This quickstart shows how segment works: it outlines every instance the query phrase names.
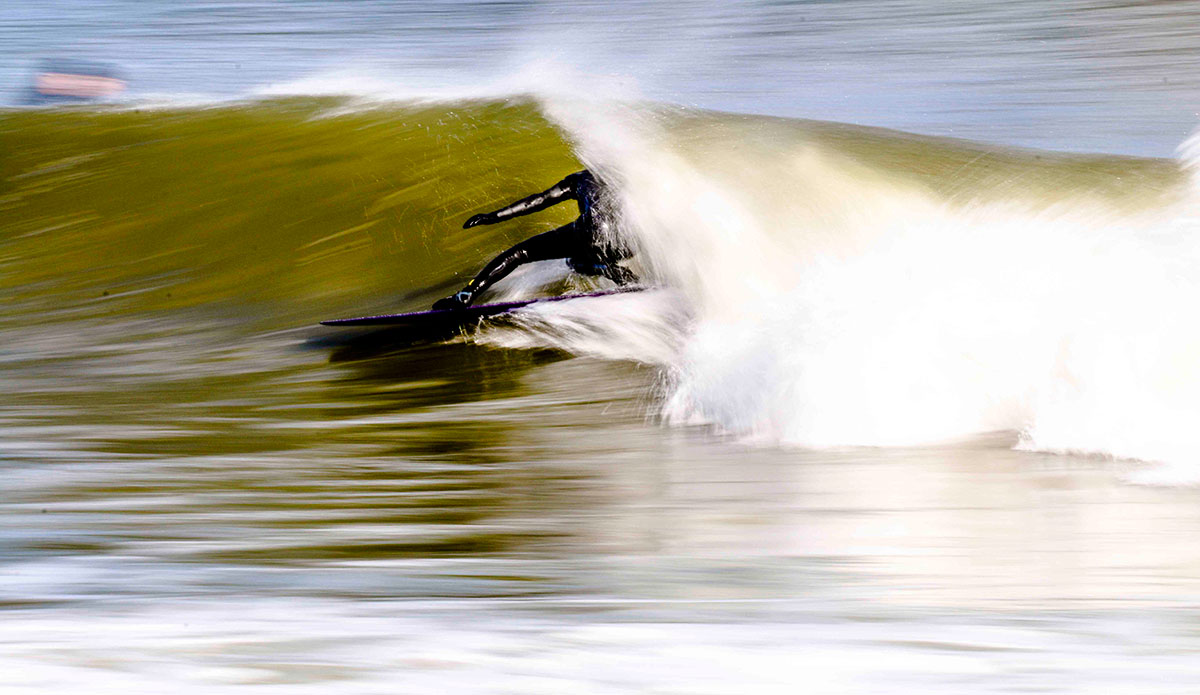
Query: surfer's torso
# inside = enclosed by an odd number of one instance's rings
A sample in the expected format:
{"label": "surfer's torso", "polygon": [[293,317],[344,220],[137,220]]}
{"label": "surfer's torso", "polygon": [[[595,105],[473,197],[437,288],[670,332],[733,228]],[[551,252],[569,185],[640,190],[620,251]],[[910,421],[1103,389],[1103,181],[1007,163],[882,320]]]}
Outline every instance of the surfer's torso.
{"label": "surfer's torso", "polygon": [[617,263],[631,255],[629,248],[618,239],[607,218],[604,187],[589,171],[584,170],[569,175],[547,190],[516,201],[496,211],[473,216],[464,224],[464,228],[495,223],[539,211],[569,199],[576,200],[580,217],[566,225],[530,238],[510,248],[492,260],[459,292],[436,303],[434,309],[460,308],[470,305],[474,298],[520,265],[526,263],[561,258],[575,271],[587,275],[602,275],[621,285],[636,281],[636,275]]}
{"label": "surfer's torso", "polygon": [[585,170],[568,176],[559,184],[565,184],[570,187],[572,197],[576,200],[580,216],[578,222],[588,227],[595,227],[600,221],[599,208],[601,189],[600,185],[589,171]]}

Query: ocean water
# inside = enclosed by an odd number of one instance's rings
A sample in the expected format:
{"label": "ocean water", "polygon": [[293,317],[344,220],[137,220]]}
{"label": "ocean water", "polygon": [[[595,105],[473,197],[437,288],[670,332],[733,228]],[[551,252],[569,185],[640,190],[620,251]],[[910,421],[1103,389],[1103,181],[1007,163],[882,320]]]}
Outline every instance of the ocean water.
{"label": "ocean water", "polygon": [[[1200,407],[1197,170],[1197,3],[933,3],[909,2],[686,3],[11,3],[0,10],[0,690],[5,692],[804,693],[1186,693],[1198,690]],[[318,326],[320,319],[422,308],[451,291],[507,245],[571,219],[569,205],[501,225],[460,229],[465,218],[545,187],[584,165],[608,182],[646,292],[535,307],[443,341]],[[39,58],[79,57],[117,64],[131,88],[112,103],[44,107],[21,104]],[[525,268],[495,288],[494,299],[604,288],[549,261]]]}

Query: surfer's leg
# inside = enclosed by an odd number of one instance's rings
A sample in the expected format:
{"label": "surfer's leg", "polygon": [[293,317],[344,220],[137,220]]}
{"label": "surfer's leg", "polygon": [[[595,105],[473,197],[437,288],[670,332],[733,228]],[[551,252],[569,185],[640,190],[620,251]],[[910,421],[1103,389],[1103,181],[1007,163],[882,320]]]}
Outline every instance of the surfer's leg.
{"label": "surfer's leg", "polygon": [[616,259],[592,256],[568,258],[567,262],[573,271],[583,275],[606,277],[619,285],[624,285],[637,282],[638,278],[631,270],[618,264]]}
{"label": "surfer's leg", "polygon": [[629,284],[637,283],[639,279],[635,273],[628,268],[613,262],[605,265],[603,275],[611,280],[615,283],[623,286]]}
{"label": "surfer's leg", "polygon": [[594,231],[588,237],[588,244],[567,259],[567,263],[575,272],[586,275],[606,277],[620,286],[636,282],[639,278],[630,270],[618,263],[632,256],[632,252],[626,244],[620,242],[602,241]]}
{"label": "surfer's leg", "polygon": [[526,263],[567,257],[577,250],[578,244],[575,222],[553,230],[537,235],[517,244],[494,258],[459,292],[435,303],[434,309],[449,309],[468,306],[483,292],[508,275],[521,265]]}

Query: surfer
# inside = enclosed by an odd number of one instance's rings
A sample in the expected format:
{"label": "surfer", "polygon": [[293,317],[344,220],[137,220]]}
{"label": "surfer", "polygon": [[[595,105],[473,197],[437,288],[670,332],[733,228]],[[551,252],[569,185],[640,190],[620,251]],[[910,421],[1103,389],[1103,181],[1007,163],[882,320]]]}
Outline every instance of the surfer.
{"label": "surfer", "polygon": [[577,201],[580,214],[576,220],[559,228],[537,235],[517,244],[494,258],[460,291],[435,303],[433,309],[461,309],[469,306],[480,294],[524,263],[564,258],[571,269],[581,274],[606,277],[622,286],[637,280],[633,272],[617,264],[631,255],[629,248],[617,240],[609,227],[611,223],[604,211],[603,186],[588,170],[569,175],[546,191],[529,196],[493,212],[474,215],[463,224],[464,229],[484,224],[493,224],[542,210],[569,199]]}

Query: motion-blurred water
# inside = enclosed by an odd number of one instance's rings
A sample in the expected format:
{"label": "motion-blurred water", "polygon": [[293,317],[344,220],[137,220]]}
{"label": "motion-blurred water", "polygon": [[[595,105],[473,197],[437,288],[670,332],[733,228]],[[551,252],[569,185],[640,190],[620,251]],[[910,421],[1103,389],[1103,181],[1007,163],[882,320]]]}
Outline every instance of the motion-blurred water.
{"label": "motion-blurred water", "polygon": [[[1197,629],[1200,438],[1195,434],[1200,253],[1195,233],[1194,145],[1168,160],[1196,120],[1195,3],[908,3],[840,3],[9,3],[0,14],[0,209],[0,686],[12,692],[590,692],[735,693],[1189,692],[1200,686]],[[640,271],[658,290],[528,310],[464,338],[408,345],[395,334],[322,329],[323,318],[428,307],[508,244],[571,219],[561,208],[500,226],[460,230],[463,219],[549,185],[585,164],[611,181]],[[117,63],[132,88],[117,104],[47,108],[18,106],[38,58],[68,56]],[[551,261],[525,269],[496,288],[498,297],[597,288]]]}
{"label": "motion-blurred water", "polygon": [[326,73],[344,90],[357,80],[416,95],[493,80],[504,81],[536,64],[544,67],[531,82],[566,80],[586,91],[602,80],[635,85],[648,98],[724,110],[824,119],[1053,149],[1167,156],[1194,127],[1200,105],[1200,61],[1195,50],[1200,4],[1188,1],[1124,3],[1078,0],[1047,3],[1026,0],[992,3],[887,0],[862,2],[780,1],[596,2],[359,0],[351,2],[58,1],[8,4],[0,15],[0,99],[17,100],[37,59],[67,55],[109,61],[123,68],[135,95],[231,97],[292,80]]}

